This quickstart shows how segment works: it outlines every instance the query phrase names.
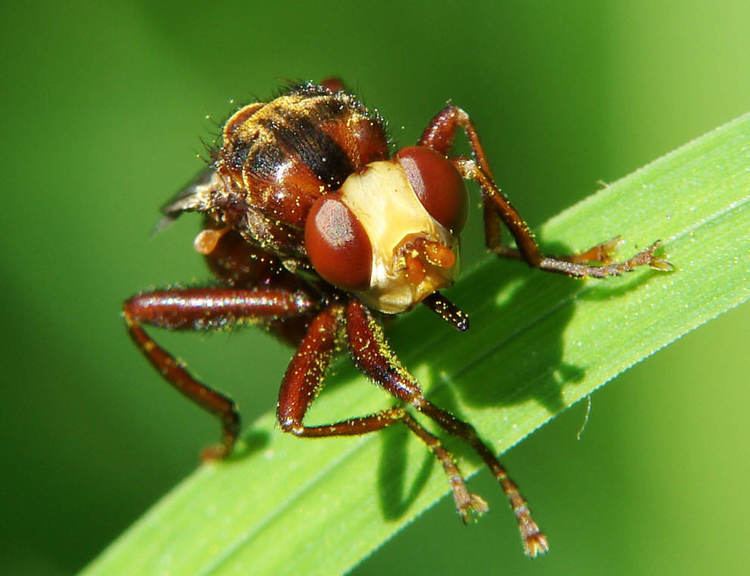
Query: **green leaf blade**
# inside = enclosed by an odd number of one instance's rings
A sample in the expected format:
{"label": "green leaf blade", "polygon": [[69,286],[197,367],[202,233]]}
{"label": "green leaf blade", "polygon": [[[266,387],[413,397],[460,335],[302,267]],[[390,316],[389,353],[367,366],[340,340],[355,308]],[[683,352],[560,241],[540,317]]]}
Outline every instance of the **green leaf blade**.
{"label": "green leaf blade", "polygon": [[[404,364],[419,378],[431,399],[473,423],[499,453],[509,448],[557,414],[623,371],[693,329],[750,298],[750,116],[746,115],[666,156],[592,196],[551,220],[540,232],[545,244],[556,241],[577,250],[619,234],[627,240],[619,253],[624,256],[660,237],[676,270],[668,274],[642,270],[617,279],[582,282],[527,270],[521,264],[488,259],[462,279],[450,296],[472,316],[472,330],[458,335],[421,310],[396,323],[389,335]],[[280,433],[270,412],[252,426],[244,454],[228,463],[203,467],[163,500],[97,559],[84,574],[331,574],[346,571],[449,491],[439,467],[425,467],[425,449],[398,429],[359,438],[300,440]],[[325,391],[311,414],[311,421],[322,422],[369,412],[392,402],[345,364],[338,365],[331,389]],[[478,469],[478,463],[460,448],[462,470],[469,474]],[[500,506],[500,497],[488,495],[494,506]]]}

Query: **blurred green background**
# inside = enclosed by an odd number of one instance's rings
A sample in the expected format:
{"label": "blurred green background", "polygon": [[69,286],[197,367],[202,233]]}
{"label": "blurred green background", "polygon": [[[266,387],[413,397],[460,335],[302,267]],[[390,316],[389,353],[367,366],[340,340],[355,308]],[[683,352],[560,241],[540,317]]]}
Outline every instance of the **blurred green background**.
{"label": "blurred green background", "polygon": [[[480,128],[499,182],[534,226],[592,191],[750,108],[750,3],[743,1],[516,1],[490,2],[208,2],[3,3],[0,12],[2,139],[2,332],[0,350],[3,372],[0,430],[4,450],[0,488],[0,553],[3,574],[72,574],[196,466],[198,450],[217,435],[216,425],[162,383],[126,338],[119,312],[121,300],[143,288],[208,279],[201,261],[190,249],[198,218],[190,218],[152,238],[158,207],[200,167],[201,138],[210,139],[232,104],[271,96],[283,81],[340,75],[387,118],[395,141],[412,143],[432,114],[449,98],[469,111]],[[355,574],[549,573],[562,574],[738,574],[747,569],[745,543],[750,536],[750,453],[747,423],[749,307],[731,312],[640,365],[594,396],[590,421],[577,441],[585,410],[576,406],[505,457],[552,540],[552,554],[533,563],[522,556],[513,524],[505,510],[494,511],[476,526],[461,527],[447,499],[357,567]],[[290,352],[259,331],[214,335],[160,335],[161,340],[210,382],[230,392],[240,402],[246,422],[271,408]],[[482,254],[475,213],[467,242],[470,260]],[[481,494],[496,489],[484,473],[473,481]]]}

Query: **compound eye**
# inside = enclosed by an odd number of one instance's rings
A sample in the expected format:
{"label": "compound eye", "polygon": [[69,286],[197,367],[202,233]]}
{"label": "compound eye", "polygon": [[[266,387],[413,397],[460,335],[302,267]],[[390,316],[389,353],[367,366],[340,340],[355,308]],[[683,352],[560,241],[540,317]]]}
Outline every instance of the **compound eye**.
{"label": "compound eye", "polygon": [[330,194],[321,197],[314,203],[307,217],[305,227],[305,243],[309,258],[313,266],[323,279],[336,286],[346,290],[364,290],[369,288],[372,262],[372,247],[364,228],[353,213],[341,200],[339,196]]}
{"label": "compound eye", "polygon": [[405,147],[397,153],[396,157],[406,173],[409,181],[417,196],[428,213],[436,220],[454,233],[460,232],[465,222],[467,213],[467,194],[464,182],[460,175],[450,161],[432,149],[422,146]]}

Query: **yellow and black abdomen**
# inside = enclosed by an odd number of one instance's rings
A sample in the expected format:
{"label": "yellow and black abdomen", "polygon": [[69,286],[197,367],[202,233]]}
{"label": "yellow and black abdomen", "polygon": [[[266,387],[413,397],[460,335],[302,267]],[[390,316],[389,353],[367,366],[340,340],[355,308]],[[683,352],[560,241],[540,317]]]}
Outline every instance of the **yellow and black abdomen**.
{"label": "yellow and black abdomen", "polygon": [[344,92],[333,92],[322,86],[308,84],[295,88],[266,104],[256,103],[246,106],[234,114],[226,123],[217,168],[222,175],[231,181],[234,189],[245,195],[244,201],[271,221],[301,232],[311,206],[320,195],[339,189],[349,175],[362,169],[367,163],[388,158],[388,146],[382,122],[374,116],[353,96]]}

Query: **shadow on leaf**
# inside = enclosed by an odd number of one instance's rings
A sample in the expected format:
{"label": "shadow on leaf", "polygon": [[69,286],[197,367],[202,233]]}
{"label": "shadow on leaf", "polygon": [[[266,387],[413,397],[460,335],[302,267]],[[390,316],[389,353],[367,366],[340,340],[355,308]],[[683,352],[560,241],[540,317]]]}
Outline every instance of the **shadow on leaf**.
{"label": "shadow on leaf", "polygon": [[[607,299],[622,296],[646,283],[653,274],[638,271],[631,281],[615,281],[616,287],[606,288],[607,281],[599,281],[594,289],[585,289],[584,281],[528,269],[522,263],[498,261],[469,275],[446,295],[471,316],[471,327],[467,334],[456,333],[422,308],[412,314],[428,316],[403,326],[395,325],[391,338],[394,350],[405,349],[411,351],[401,359],[408,370],[420,373],[427,398],[464,421],[471,421],[465,414],[469,410],[519,404],[534,400],[552,415],[566,408],[563,393],[564,387],[580,382],[586,373],[583,368],[565,361],[565,329],[574,316],[578,298]],[[408,489],[405,485],[407,443],[415,440],[402,428],[386,432],[379,469],[380,500],[384,516],[392,520],[405,512],[428,480],[434,458],[426,458]],[[476,463],[480,459],[458,439],[448,439],[443,431],[440,436],[455,453]],[[551,253],[571,253],[565,246],[547,246]],[[435,357],[430,354],[438,343],[442,355]],[[487,299],[487,291],[497,294],[494,299]]]}

